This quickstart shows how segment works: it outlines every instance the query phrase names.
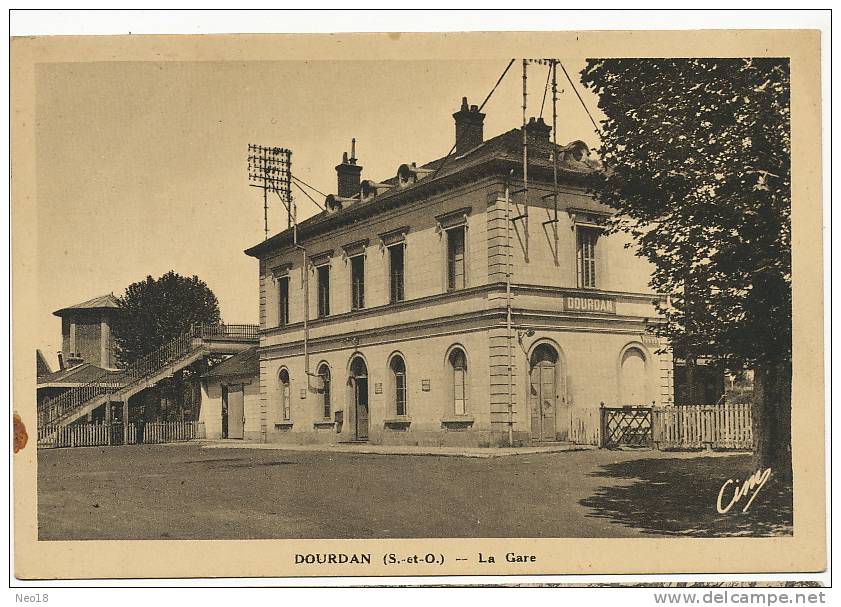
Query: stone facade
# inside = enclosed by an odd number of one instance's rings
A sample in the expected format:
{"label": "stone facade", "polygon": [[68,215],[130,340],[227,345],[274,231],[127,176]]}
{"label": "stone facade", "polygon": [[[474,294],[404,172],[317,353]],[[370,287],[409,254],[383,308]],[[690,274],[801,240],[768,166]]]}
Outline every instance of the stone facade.
{"label": "stone facade", "polygon": [[[260,260],[260,402],[262,439],[271,442],[307,443],[364,440],[381,444],[496,446],[568,439],[569,419],[575,409],[620,404],[671,403],[671,359],[645,330],[657,318],[653,303],[658,297],[647,290],[650,268],[628,248],[622,236],[597,236],[594,256],[595,287],[579,286],[577,234],[583,229],[596,229],[609,211],[589,197],[578,175],[592,171],[591,166],[571,159],[559,179],[556,214],[553,183],[547,179],[547,154],[538,157],[526,201],[522,181],[511,178],[516,149],[520,132],[515,129],[456,160],[444,175],[420,171],[417,181],[401,187],[397,180],[371,201],[345,200],[344,208],[318,216],[299,226],[299,249],[291,245],[291,234],[283,233],[246,251]],[[390,246],[404,245],[405,300],[391,302]],[[352,309],[351,256],[364,255],[364,308]],[[329,267],[329,315],[319,318],[319,292],[317,267]],[[288,284],[288,323],[281,324],[280,281]],[[463,257],[449,244],[454,229],[464,234]],[[507,321],[509,262],[511,270],[511,330]],[[464,278],[453,278],[453,267],[464,257]]]}

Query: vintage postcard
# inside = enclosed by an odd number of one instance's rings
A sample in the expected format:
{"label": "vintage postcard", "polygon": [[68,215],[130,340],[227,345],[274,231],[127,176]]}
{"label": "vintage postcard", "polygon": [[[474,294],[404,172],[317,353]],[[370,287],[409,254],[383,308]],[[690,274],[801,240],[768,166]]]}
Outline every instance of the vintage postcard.
{"label": "vintage postcard", "polygon": [[14,491],[14,572],[20,579],[186,577],[775,573],[821,572],[826,566],[821,117],[820,31],[700,30],[382,34],[30,37],[11,40]]}

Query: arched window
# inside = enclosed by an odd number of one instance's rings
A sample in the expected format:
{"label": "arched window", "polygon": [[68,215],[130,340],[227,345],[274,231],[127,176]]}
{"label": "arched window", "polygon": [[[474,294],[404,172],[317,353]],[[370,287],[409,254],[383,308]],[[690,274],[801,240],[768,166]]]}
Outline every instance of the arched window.
{"label": "arched window", "polygon": [[330,369],[326,363],[319,366],[318,373],[321,382],[320,391],[322,395],[323,415],[325,419],[329,419],[331,416],[331,378]]}
{"label": "arched window", "polygon": [[639,347],[630,347],[623,353],[620,366],[621,405],[641,405],[649,402],[648,393],[645,353]]}
{"label": "arched window", "polygon": [[284,421],[287,421],[291,419],[291,405],[290,382],[289,372],[285,369],[281,369],[279,376],[281,403],[280,412]]}
{"label": "arched window", "polygon": [[464,415],[467,410],[468,391],[467,390],[467,361],[464,351],[459,348],[454,348],[449,356],[449,362],[451,369],[451,375],[453,407],[453,411],[455,415]]}
{"label": "arched window", "polygon": [[402,357],[398,355],[392,358],[390,365],[393,380],[394,406],[394,411],[397,416],[403,416],[407,415],[407,393],[406,370],[405,363]]}

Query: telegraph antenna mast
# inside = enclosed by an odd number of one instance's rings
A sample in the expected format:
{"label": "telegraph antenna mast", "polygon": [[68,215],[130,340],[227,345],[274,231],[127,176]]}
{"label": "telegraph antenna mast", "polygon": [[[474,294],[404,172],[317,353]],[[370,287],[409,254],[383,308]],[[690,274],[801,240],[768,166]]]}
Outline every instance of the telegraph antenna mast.
{"label": "telegraph antenna mast", "polygon": [[269,238],[268,211],[268,195],[269,191],[276,193],[286,208],[287,214],[288,227],[292,227],[294,217],[291,187],[292,182],[291,161],[292,151],[285,148],[252,144],[248,144],[248,172],[249,186],[263,189],[264,219],[265,239]]}

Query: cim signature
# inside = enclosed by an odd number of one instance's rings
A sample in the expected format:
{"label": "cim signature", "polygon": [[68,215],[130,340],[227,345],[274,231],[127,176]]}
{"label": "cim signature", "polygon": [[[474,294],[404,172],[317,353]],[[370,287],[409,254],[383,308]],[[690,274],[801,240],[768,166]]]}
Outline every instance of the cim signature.
{"label": "cim signature", "polygon": [[[746,512],[756,497],[760,490],[766,483],[771,475],[771,467],[764,470],[760,469],[747,478],[744,483],[740,486],[732,479],[728,479],[722,486],[719,492],[716,505],[718,513],[726,513],[732,509],[736,503],[753,491],[753,493],[748,500],[741,512]],[[722,503],[725,492],[730,484],[735,484],[735,490],[728,504],[724,507]]]}

